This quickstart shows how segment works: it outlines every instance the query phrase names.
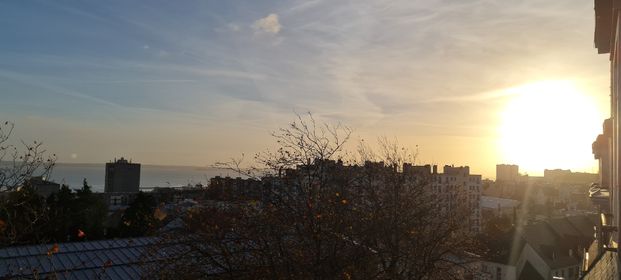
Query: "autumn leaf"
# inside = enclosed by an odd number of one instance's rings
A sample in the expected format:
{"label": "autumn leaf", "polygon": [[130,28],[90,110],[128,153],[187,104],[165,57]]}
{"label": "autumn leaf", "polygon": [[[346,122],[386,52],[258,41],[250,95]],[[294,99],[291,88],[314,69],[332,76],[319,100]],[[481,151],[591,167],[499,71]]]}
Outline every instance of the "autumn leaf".
{"label": "autumn leaf", "polygon": [[47,252],[48,257],[49,256],[53,256],[52,255],[59,252],[59,248],[58,244],[54,244]]}
{"label": "autumn leaf", "polygon": [[155,218],[161,221],[164,220],[167,216],[167,214],[163,211],[159,209],[161,208],[156,208],[153,214],[154,218]]}

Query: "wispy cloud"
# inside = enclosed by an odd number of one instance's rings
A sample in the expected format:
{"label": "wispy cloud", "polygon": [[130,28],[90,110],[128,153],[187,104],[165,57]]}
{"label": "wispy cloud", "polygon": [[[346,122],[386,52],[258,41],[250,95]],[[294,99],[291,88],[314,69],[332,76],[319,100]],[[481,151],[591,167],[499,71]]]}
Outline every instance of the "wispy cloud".
{"label": "wispy cloud", "polygon": [[265,17],[257,20],[252,24],[252,28],[256,31],[262,33],[274,34],[278,34],[280,31],[282,27],[279,21],[279,18],[277,14],[273,13]]}
{"label": "wispy cloud", "polygon": [[[526,0],[507,5],[502,0],[351,1],[293,0],[284,2],[270,1],[202,1],[155,5],[120,1],[113,5],[79,4],[61,6],[49,5],[30,26],[19,20],[32,12],[25,6],[10,3],[0,14],[7,13],[5,28],[12,30],[0,48],[0,76],[22,83],[31,84],[51,93],[63,92],[68,97],[102,105],[127,106],[125,112],[141,107],[153,109],[153,115],[188,114],[187,119],[250,120],[255,124],[285,119],[295,110],[308,111],[331,120],[340,120],[360,129],[373,132],[392,129],[400,134],[422,136],[451,133],[469,137],[476,133],[488,138],[491,133],[470,127],[489,127],[496,116],[490,105],[503,102],[509,94],[502,90],[541,79],[583,79],[607,83],[607,58],[595,55],[592,49],[592,3],[581,0]],[[44,25],[52,20],[56,25]]]}
{"label": "wispy cloud", "polygon": [[117,107],[121,107],[119,104],[94,97],[77,92],[69,90],[65,88],[55,85],[46,83],[40,80],[29,75],[3,70],[0,69],[0,77],[8,79],[30,86],[48,91],[56,94],[60,94],[68,97],[75,98],[109,106]]}
{"label": "wispy cloud", "polygon": [[129,80],[82,80],[72,81],[75,83],[82,83],[105,84],[131,84],[135,83],[137,84],[160,83],[190,83],[197,82],[197,80],[183,79],[133,79]]}
{"label": "wispy cloud", "polygon": [[226,32],[238,32],[242,30],[242,28],[239,24],[235,23],[227,23],[227,24],[223,26],[219,26],[214,28],[214,31],[219,33]]}

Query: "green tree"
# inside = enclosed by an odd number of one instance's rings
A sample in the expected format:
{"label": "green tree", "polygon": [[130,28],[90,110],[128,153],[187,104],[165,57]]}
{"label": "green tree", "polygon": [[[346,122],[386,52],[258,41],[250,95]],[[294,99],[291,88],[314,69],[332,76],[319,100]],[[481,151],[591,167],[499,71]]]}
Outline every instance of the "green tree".
{"label": "green tree", "polygon": [[51,194],[47,199],[47,203],[50,213],[50,217],[47,229],[48,233],[52,240],[58,242],[67,241],[71,239],[71,229],[75,228],[74,224],[76,223],[74,215],[75,203],[75,193],[66,185],[62,185],[58,193]]}
{"label": "green tree", "polygon": [[124,212],[119,227],[119,234],[123,237],[137,237],[152,234],[159,225],[159,221],[154,216],[154,212],[156,205],[155,201],[152,196],[141,191],[137,195],[135,199]]}
{"label": "green tree", "polygon": [[[107,214],[107,208],[105,203],[101,197],[93,193],[85,178],[84,180],[82,188],[76,191],[76,196],[75,200],[72,204],[72,210],[74,222],[73,226],[69,230],[72,236],[89,239],[100,239],[104,237],[104,224]],[[84,237],[77,236],[81,231],[85,233]]]}

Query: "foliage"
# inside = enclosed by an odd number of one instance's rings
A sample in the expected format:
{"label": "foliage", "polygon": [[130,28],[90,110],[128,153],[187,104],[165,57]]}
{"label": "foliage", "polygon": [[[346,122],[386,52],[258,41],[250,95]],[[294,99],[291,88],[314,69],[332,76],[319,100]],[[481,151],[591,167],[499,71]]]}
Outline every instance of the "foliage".
{"label": "foliage", "polygon": [[511,256],[511,246],[513,245],[516,234],[515,226],[512,222],[510,217],[504,215],[500,216],[494,216],[488,218],[481,234],[478,238],[481,244],[481,249],[484,250],[483,254],[487,260],[503,263],[510,263],[514,261],[509,259],[511,257],[517,257],[515,256]]}
{"label": "foliage", "polygon": [[35,191],[27,184],[27,180],[33,177],[46,175],[50,173],[57,157],[53,154],[48,156],[41,142],[34,141],[30,143],[11,139],[14,127],[13,123],[5,122],[0,124],[0,200],[0,244],[9,244],[25,242],[38,242],[46,239],[45,232],[40,230],[48,218],[44,200],[36,195]]}
{"label": "foliage", "polygon": [[77,189],[72,211],[75,222],[74,227],[70,229],[70,233],[77,235],[80,230],[87,233],[87,237],[90,239],[100,239],[104,237],[104,223],[106,219],[107,211],[106,205],[102,198],[94,194],[91,189],[86,180],[84,180],[82,189]]}
{"label": "foliage", "polygon": [[118,229],[121,237],[137,237],[152,234],[159,224],[159,220],[154,216],[154,212],[156,205],[155,201],[151,195],[139,192],[135,199],[124,212]]}
{"label": "foliage", "polygon": [[494,236],[501,235],[508,232],[512,230],[514,226],[510,217],[506,215],[502,215],[498,216],[494,215],[486,219],[487,221],[483,229],[483,233],[490,236]]}
{"label": "foliage", "polygon": [[38,195],[31,187],[27,185],[14,192],[7,193],[0,203],[0,229],[0,246],[6,246],[20,244],[33,244],[91,239],[100,239],[104,237],[103,223],[106,218],[107,209],[102,199],[91,192],[86,180],[82,189],[74,192],[64,184],[57,193],[51,195],[46,199]]}

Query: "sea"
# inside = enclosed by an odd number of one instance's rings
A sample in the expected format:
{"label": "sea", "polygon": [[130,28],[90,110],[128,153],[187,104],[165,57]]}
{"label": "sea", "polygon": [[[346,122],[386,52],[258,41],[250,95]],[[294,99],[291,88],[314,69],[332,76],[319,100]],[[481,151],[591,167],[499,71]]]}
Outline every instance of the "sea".
{"label": "sea", "polygon": [[[176,166],[150,165],[141,165],[140,186],[141,189],[148,191],[155,187],[179,187],[198,184],[207,185],[210,178],[217,176],[223,176],[238,177],[239,175],[233,171],[208,167]],[[103,192],[105,180],[105,164],[84,164],[62,163],[56,163],[51,173],[46,180],[68,185],[71,189],[78,189],[82,187],[85,178],[94,192]]]}

